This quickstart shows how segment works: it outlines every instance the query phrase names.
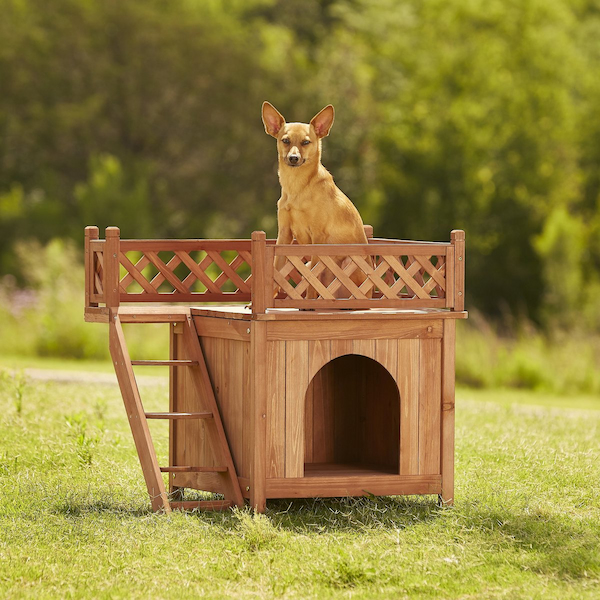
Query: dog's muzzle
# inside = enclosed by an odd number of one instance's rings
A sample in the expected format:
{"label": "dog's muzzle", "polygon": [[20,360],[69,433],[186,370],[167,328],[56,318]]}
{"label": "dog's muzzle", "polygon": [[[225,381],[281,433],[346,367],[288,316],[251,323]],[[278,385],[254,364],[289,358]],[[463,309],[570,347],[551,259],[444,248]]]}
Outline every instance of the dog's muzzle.
{"label": "dog's muzzle", "polygon": [[297,167],[302,165],[304,161],[300,155],[294,154],[289,154],[286,158],[286,162],[289,166],[296,167]]}

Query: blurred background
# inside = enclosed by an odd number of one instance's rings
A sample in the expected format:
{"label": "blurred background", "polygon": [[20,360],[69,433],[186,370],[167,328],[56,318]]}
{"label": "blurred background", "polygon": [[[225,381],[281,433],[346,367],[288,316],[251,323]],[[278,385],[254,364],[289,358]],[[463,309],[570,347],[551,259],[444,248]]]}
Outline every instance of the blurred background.
{"label": "blurred background", "polygon": [[336,105],[336,122],[324,145],[323,162],[378,236],[445,241],[454,227],[467,231],[467,305],[472,318],[460,331],[457,376],[462,384],[484,387],[503,386],[585,393],[600,391],[600,0],[100,0],[0,0],[0,353],[7,356],[44,356],[105,359],[108,353],[104,328],[83,323],[83,230],[86,225],[119,226],[123,237],[248,237],[255,228],[276,234],[276,202],[279,196],[274,141],[265,134],[259,113],[263,99],[272,102],[289,121],[307,121],[327,103]]}

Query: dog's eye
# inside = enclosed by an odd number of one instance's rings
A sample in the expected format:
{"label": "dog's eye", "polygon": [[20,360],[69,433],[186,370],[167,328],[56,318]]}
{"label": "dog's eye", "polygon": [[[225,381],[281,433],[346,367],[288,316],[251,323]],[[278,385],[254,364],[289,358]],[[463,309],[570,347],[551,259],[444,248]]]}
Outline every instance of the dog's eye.
{"label": "dog's eye", "polygon": [[288,145],[290,144],[290,140],[288,138],[284,138],[283,140],[282,138],[282,143],[286,144],[284,145]]}
{"label": "dog's eye", "polygon": [[303,140],[301,144],[302,146],[306,146],[311,143],[310,140]]}

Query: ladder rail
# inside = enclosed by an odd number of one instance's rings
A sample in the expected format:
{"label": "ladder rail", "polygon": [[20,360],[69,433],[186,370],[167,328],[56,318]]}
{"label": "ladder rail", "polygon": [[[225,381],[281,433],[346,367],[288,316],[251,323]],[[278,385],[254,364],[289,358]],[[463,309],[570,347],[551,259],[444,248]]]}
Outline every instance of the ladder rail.
{"label": "ladder rail", "polygon": [[109,348],[128,418],[145,481],[154,511],[164,510],[168,514],[171,510],[167,493],[156,455],[149,428],[145,415],[137,383],[134,374],[121,322],[118,314],[112,313],[109,323]]}

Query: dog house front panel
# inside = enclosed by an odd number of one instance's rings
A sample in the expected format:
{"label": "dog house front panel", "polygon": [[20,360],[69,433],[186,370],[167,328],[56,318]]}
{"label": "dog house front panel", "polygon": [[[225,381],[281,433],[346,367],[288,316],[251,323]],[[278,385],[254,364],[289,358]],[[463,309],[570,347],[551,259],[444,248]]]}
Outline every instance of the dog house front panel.
{"label": "dog house front panel", "polygon": [[[299,478],[317,475],[321,471],[346,471],[356,469],[399,475],[436,475],[440,473],[441,393],[441,328],[438,323],[411,323],[401,333],[396,322],[390,331],[378,326],[375,339],[347,338],[352,332],[340,324],[324,324],[327,339],[280,340],[268,342],[267,362],[269,389],[267,420],[267,478]],[[381,336],[391,334],[404,336],[394,338]],[[304,335],[309,338],[311,332],[305,330]]]}

